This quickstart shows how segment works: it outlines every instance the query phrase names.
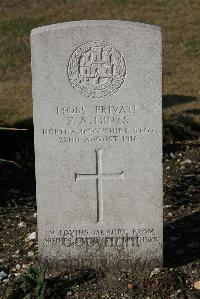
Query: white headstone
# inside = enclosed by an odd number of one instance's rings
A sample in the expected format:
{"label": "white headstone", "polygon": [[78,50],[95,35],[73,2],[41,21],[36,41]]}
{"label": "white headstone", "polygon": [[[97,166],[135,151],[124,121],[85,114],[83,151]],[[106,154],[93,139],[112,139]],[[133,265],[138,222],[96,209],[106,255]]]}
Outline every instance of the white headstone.
{"label": "white headstone", "polygon": [[38,220],[39,258],[43,261],[47,261],[54,270],[75,269],[85,267],[115,271],[135,269],[147,269],[162,265],[162,115],[161,92],[161,35],[159,27],[143,24],[124,21],[79,21],[46,26],[34,29],[31,34],[35,147]]}

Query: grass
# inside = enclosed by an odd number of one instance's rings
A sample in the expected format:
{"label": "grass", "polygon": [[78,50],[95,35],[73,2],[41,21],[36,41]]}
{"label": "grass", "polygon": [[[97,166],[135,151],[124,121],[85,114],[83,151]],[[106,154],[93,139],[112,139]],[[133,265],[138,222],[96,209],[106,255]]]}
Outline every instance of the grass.
{"label": "grass", "polygon": [[16,38],[16,42],[14,48],[12,45],[12,40],[11,43],[9,39],[8,43],[7,41],[5,47],[3,47],[0,53],[1,54],[0,63],[1,71],[4,72],[6,72],[8,68],[9,69],[14,71],[16,67],[21,67],[19,66],[23,63],[26,63],[29,58],[29,46],[26,41],[26,40]]}
{"label": "grass", "polygon": [[31,298],[37,299],[41,299],[45,298],[46,282],[45,275],[46,271],[46,267],[42,267],[34,268],[30,267],[27,272],[27,273],[23,274],[16,280],[14,285],[10,287],[7,288],[5,296],[5,299],[33,299]]}
{"label": "grass", "polygon": [[114,4],[119,5],[117,4],[122,5],[124,5],[129,4],[127,3],[131,1],[129,0],[114,0]]}
{"label": "grass", "polygon": [[0,34],[9,36],[10,37],[19,37],[23,36],[27,34],[29,35],[30,31],[35,27],[42,25],[46,23],[44,17],[35,17],[29,16],[31,17],[24,16],[20,16],[10,20],[9,19],[3,20],[0,23]]}
{"label": "grass", "polygon": [[8,79],[6,73],[10,72],[15,73],[16,68],[20,68],[22,64],[27,64],[30,60],[30,52],[29,35],[31,30],[35,27],[45,24],[45,18],[39,17],[21,17],[21,16],[14,19],[8,20],[10,19],[2,20],[0,23],[0,36],[3,36],[2,42],[1,42],[3,46],[0,49],[0,67],[2,74],[1,73],[2,80]]}
{"label": "grass", "polygon": [[[141,6],[142,5],[147,5],[149,4],[149,0],[111,0],[113,3],[113,5],[121,5],[136,4]],[[153,6],[156,5],[160,6],[164,6],[168,3],[170,3],[168,2],[173,0],[152,0],[151,3]]]}
{"label": "grass", "polygon": [[183,45],[185,50],[187,54],[191,55],[198,56],[200,55],[200,38],[193,38],[193,39],[186,41]]}

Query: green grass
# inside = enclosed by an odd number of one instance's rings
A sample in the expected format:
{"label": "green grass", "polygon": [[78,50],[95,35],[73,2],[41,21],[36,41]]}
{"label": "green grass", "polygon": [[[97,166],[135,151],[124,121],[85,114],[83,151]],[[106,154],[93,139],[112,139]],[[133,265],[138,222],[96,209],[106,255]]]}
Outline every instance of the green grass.
{"label": "green grass", "polygon": [[12,287],[8,287],[6,291],[5,298],[6,299],[44,299],[45,296],[46,284],[45,274],[47,269],[44,267],[34,268],[30,267],[27,273],[20,276],[19,277],[15,282],[15,283]]}
{"label": "green grass", "polygon": [[[112,0],[109,2],[112,2],[114,6],[120,5],[124,5],[133,4],[142,6],[143,5],[149,5],[150,3],[150,1],[148,0]],[[173,0],[151,0],[151,3],[154,5],[163,6],[167,6],[166,5]],[[108,0],[106,0],[107,1],[108,3]]]}
{"label": "green grass", "polygon": [[0,63],[1,73],[5,73],[8,71],[15,71],[16,68],[30,61],[30,46],[29,39],[30,31],[34,28],[45,24],[46,20],[41,17],[37,18],[29,17],[19,17],[9,20],[2,20],[0,23],[0,36],[4,36],[1,40],[0,53]]}
{"label": "green grass", "polygon": [[130,1],[131,0],[114,0],[115,4],[124,5],[128,4]]}
{"label": "green grass", "polygon": [[18,64],[21,65],[21,63],[26,62],[30,55],[29,50],[29,44],[27,40],[21,39],[16,39],[14,46],[12,40],[8,39],[6,40],[5,41],[5,46],[1,48],[0,53],[0,63],[1,71],[6,71],[7,68],[15,68]]}
{"label": "green grass", "polygon": [[199,56],[200,54],[200,38],[193,38],[193,39],[186,41],[183,45],[186,53],[190,55]]}
{"label": "green grass", "polygon": [[26,17],[22,16],[24,17],[18,17],[14,19],[8,20],[2,20],[0,23],[0,34],[5,34],[10,37],[18,37],[23,36],[26,34],[30,34],[30,31],[35,27],[40,26],[46,24],[46,21],[44,17]]}

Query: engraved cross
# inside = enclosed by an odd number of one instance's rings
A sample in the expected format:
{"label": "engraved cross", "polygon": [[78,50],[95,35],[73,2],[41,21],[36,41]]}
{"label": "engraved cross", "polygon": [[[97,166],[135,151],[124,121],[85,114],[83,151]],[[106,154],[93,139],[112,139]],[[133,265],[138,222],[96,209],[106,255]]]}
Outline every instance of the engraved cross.
{"label": "engraved cross", "polygon": [[119,173],[115,173],[105,174],[103,173],[102,160],[102,155],[103,149],[97,149],[99,150],[95,150],[96,154],[96,173],[94,174],[79,174],[75,173],[75,181],[87,179],[96,180],[97,194],[97,222],[102,222],[103,220],[103,199],[102,184],[102,180],[105,179],[123,179],[123,171],[122,171]]}

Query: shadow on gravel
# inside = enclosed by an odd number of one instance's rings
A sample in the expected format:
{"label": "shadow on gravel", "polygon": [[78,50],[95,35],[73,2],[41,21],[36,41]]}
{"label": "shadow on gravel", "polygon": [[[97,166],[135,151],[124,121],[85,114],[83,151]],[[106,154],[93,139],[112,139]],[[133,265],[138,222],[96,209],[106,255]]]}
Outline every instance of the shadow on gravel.
{"label": "shadow on gravel", "polygon": [[103,278],[104,277],[103,273],[96,272],[92,269],[86,269],[77,273],[65,278],[58,276],[54,278],[47,279],[47,289],[49,292],[48,296],[49,295],[54,296],[60,296],[61,299],[64,294],[64,297],[62,298],[66,298],[66,292],[70,290],[70,288],[74,286],[75,285],[79,285],[84,284],[91,281],[95,282],[96,281]]}
{"label": "shadow on gravel", "polygon": [[0,206],[4,206],[7,205],[7,201],[11,200],[16,206],[18,203],[23,204],[24,198],[29,197],[29,202],[32,195],[34,202],[35,200],[35,181],[34,158],[33,133],[33,127],[32,120],[28,118],[28,120],[14,124],[13,127],[16,128],[20,128],[29,129],[25,131],[0,130],[0,159],[11,160],[18,164],[20,168],[13,164],[7,163],[0,163]]}
{"label": "shadow on gravel", "polygon": [[169,144],[179,142],[184,142],[188,140],[195,140],[200,137],[200,125],[197,123],[190,117],[186,114],[183,116],[178,115],[168,118],[170,119],[163,119],[163,143],[165,144]]}
{"label": "shadow on gravel", "polygon": [[175,267],[187,264],[188,263],[194,262],[198,259],[200,259],[200,225],[199,227],[200,219],[200,212],[178,219],[173,222],[166,224],[164,231],[164,259],[165,267]]}
{"label": "shadow on gravel", "polygon": [[184,208],[193,207],[194,209],[199,206],[200,202],[200,195],[199,197],[200,191],[200,170],[196,168],[193,168],[191,173],[191,169],[186,173],[182,175],[179,176],[179,179],[178,184],[174,184],[174,185],[167,194],[166,194],[169,199],[170,197],[169,203],[173,205],[173,209],[175,208],[179,208],[182,206],[186,207]]}
{"label": "shadow on gravel", "polygon": [[200,125],[198,121],[197,122],[197,117],[199,109],[191,109],[185,110],[181,112],[174,113],[166,117],[165,118],[165,113],[164,109],[174,106],[187,103],[194,102],[198,102],[198,100],[200,104],[199,98],[190,96],[176,95],[164,95],[162,104],[164,113],[163,114],[163,140],[164,144],[167,144],[196,139],[200,137]]}
{"label": "shadow on gravel", "polygon": [[178,105],[194,101],[196,101],[199,99],[196,97],[191,96],[177,95],[163,95],[163,108],[167,108],[175,105]]}

